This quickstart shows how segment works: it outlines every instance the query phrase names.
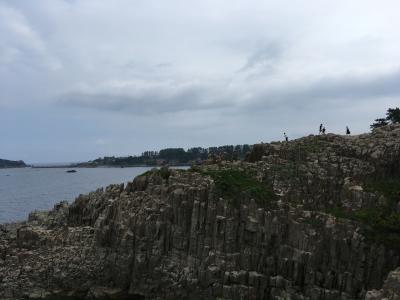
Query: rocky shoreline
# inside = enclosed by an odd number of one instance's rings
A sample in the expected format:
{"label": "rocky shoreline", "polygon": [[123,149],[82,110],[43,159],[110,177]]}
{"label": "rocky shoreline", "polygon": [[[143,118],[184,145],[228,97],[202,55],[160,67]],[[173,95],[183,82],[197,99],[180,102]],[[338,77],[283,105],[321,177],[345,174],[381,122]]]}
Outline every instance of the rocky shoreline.
{"label": "rocky shoreline", "polygon": [[[32,212],[26,222],[0,225],[0,300],[35,299],[287,299],[302,300],[399,299],[400,289],[400,233],[398,223],[397,180],[400,176],[400,125],[390,125],[364,135],[348,137],[335,135],[311,136],[287,143],[256,144],[246,162],[220,162],[186,170],[163,169],[147,172],[126,185],[114,185],[78,197],[71,205],[63,201],[48,212]],[[387,208],[391,209],[390,220],[374,213]],[[376,182],[393,182],[388,193]]]}

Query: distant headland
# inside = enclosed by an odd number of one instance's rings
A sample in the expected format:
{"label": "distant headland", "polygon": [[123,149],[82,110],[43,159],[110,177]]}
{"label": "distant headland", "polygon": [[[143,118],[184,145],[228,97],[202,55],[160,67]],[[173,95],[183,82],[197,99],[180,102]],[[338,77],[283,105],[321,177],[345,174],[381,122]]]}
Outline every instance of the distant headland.
{"label": "distant headland", "polygon": [[21,168],[28,167],[28,165],[26,165],[24,161],[20,160],[18,161],[14,161],[10,160],[0,159],[0,168]]}

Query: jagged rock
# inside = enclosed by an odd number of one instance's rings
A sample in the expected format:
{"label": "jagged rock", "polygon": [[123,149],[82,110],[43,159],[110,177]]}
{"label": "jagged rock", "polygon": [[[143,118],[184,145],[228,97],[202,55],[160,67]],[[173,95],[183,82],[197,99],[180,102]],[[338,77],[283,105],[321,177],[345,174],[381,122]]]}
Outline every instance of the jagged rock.
{"label": "jagged rock", "polygon": [[[27,222],[0,226],[0,299],[10,300],[35,299],[239,299],[287,299],[302,300],[399,299],[399,270],[393,271],[383,285],[389,272],[399,266],[400,252],[398,247],[368,236],[368,226],[354,219],[340,217],[330,212],[331,208],[340,207],[349,213],[363,209],[378,209],[388,201],[383,194],[364,188],[369,178],[395,178],[400,175],[400,125],[374,130],[373,134],[350,137],[331,135],[311,136],[287,143],[264,144],[255,146],[249,162],[221,162],[217,165],[209,165],[193,170],[152,170],[125,185],[114,185],[78,197],[72,204],[60,203],[50,212],[32,212]],[[222,170],[233,170],[250,177],[256,182],[271,189],[271,193],[264,194],[259,184],[233,195],[226,192],[213,174]],[[239,187],[248,182],[247,176]]]}
{"label": "jagged rock", "polygon": [[365,300],[396,300],[400,299],[400,268],[397,268],[397,269],[389,273],[388,277],[387,278],[384,283],[383,288],[380,290],[374,290],[368,291],[366,295]]}

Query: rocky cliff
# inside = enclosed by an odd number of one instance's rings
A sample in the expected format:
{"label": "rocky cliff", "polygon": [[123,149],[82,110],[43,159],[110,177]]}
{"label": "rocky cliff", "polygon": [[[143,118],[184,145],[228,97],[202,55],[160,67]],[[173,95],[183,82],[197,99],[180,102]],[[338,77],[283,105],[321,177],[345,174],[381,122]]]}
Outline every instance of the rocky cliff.
{"label": "rocky cliff", "polygon": [[399,271],[395,270],[400,264],[400,126],[392,125],[375,130],[370,134],[349,137],[336,135],[310,136],[286,143],[257,144],[245,162],[222,162],[191,169],[187,171],[162,169],[145,173],[126,185],[113,185],[79,197],[71,204],[61,202],[50,212],[32,212],[27,222],[0,226],[0,299],[295,299],[343,299],[399,299]]}

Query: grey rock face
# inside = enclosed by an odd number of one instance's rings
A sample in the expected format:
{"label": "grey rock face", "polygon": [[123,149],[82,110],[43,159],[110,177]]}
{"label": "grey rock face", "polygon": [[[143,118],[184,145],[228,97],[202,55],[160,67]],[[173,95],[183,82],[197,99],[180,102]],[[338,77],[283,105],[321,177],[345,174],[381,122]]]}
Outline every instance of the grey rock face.
{"label": "grey rock face", "polygon": [[[373,134],[354,137],[331,136],[309,137],[285,144],[264,144],[254,149],[263,154],[249,162],[222,162],[218,165],[205,166],[201,171],[154,170],[136,178],[126,185],[113,185],[79,197],[71,204],[59,203],[51,212],[32,212],[27,222],[0,226],[0,299],[276,299],[310,300],[390,299],[398,299],[399,271],[393,271],[383,285],[386,276],[399,265],[400,253],[398,249],[369,239],[364,235],[363,225],[353,220],[338,218],[328,213],[328,208],[340,205],[349,210],[378,207],[385,199],[381,194],[364,191],[364,180],[369,176],[399,176],[400,126],[376,130]],[[270,182],[277,197],[266,206],[249,197],[243,196],[237,206],[218,193],[216,180],[206,171],[221,170],[241,170],[250,174],[260,182]]]}
{"label": "grey rock face", "polygon": [[397,269],[389,273],[388,277],[385,281],[382,289],[378,291],[379,290],[376,290],[368,291],[366,295],[365,300],[395,300],[400,299],[400,268],[397,268]]}

